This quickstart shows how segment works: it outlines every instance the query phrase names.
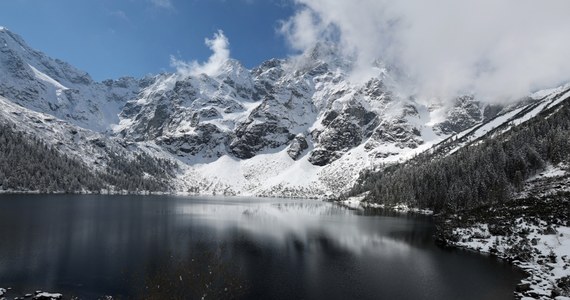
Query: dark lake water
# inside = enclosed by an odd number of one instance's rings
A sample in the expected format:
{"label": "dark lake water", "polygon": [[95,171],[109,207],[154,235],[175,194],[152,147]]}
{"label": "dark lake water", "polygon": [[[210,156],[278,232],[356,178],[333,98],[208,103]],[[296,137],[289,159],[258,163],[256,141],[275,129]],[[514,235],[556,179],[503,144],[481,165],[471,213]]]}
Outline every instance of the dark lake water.
{"label": "dark lake water", "polygon": [[97,299],[109,294],[115,299],[215,299],[233,298],[258,299],[511,299],[514,288],[521,275],[511,267],[494,259],[465,251],[440,249],[432,243],[433,224],[429,218],[381,215],[350,210],[328,203],[312,200],[241,198],[215,198],[152,196],[0,195],[0,288],[12,287],[11,296],[40,290],[64,293],[66,298],[76,296],[82,299]]}

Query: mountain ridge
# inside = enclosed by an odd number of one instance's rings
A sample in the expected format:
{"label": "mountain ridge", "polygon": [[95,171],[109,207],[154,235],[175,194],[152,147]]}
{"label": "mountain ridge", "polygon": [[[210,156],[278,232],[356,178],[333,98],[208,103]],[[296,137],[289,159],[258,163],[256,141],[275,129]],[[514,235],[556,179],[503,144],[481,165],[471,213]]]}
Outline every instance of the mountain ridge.
{"label": "mountain ridge", "polygon": [[[50,115],[114,141],[129,151],[136,149],[176,163],[181,168],[173,180],[174,192],[185,193],[300,197],[330,197],[346,191],[354,184],[362,171],[376,169],[380,166],[408,159],[457,134],[491,120],[495,116],[525,105],[520,103],[505,107],[483,104],[471,96],[462,96],[452,100],[453,105],[425,104],[411,97],[397,93],[389,70],[378,63],[379,76],[371,78],[364,83],[351,83],[349,74],[350,59],[338,55],[333,45],[321,44],[300,56],[287,59],[272,59],[249,71],[233,58],[225,62],[216,76],[186,74],[182,72],[161,74],[141,79],[125,78],[95,82],[88,75],[59,60],[52,59],[26,45],[20,37],[5,29],[0,34],[0,96],[25,108]],[[72,140],[64,136],[48,142],[65,145],[61,151],[66,154],[81,151],[74,148]],[[55,139],[50,135],[36,133],[45,140]],[[541,101],[531,98],[532,103]]]}

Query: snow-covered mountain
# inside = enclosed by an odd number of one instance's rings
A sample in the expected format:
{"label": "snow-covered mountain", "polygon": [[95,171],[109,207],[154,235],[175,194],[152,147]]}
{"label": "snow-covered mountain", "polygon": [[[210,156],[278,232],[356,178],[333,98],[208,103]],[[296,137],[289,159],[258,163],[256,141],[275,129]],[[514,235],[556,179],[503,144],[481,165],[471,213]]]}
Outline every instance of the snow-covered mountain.
{"label": "snow-covered mountain", "polygon": [[392,92],[389,86],[394,83],[386,69],[379,70],[381,75],[363,84],[353,84],[347,79],[351,61],[343,59],[332,45],[318,44],[313,50],[297,58],[285,60],[270,60],[251,70],[246,70],[238,61],[228,60],[216,77],[167,74],[159,76],[154,83],[143,89],[137,98],[128,102],[120,116],[121,120],[114,133],[134,141],[152,141],[185,163],[187,167],[185,175],[180,177],[182,187],[205,193],[223,192],[232,194],[249,193],[260,195],[313,196],[336,193],[351,186],[361,170],[384,163],[397,161],[422,151],[451,134],[465,129],[484,119],[484,108],[472,98],[466,97],[457,100],[457,104],[449,109],[449,118],[443,117],[441,121],[434,120],[434,116],[447,113],[448,107],[430,107]]}
{"label": "snow-covered mountain", "polygon": [[67,63],[57,59],[53,59],[38,51],[31,48],[17,35],[4,28],[0,32],[0,95],[26,108],[50,114],[58,118],[69,121],[78,126],[102,132],[108,129],[110,125],[118,122],[118,114],[123,107],[126,100],[134,97],[148,80],[137,80],[133,78],[127,77],[116,80],[107,80],[103,82],[94,82],[86,72],[79,70]]}
{"label": "snow-covered mountain", "polygon": [[[509,114],[533,116],[531,106],[537,109],[563,90],[552,90],[507,107],[485,105],[470,95],[438,103],[426,103],[400,93],[388,67],[376,66],[378,75],[363,83],[350,82],[351,60],[340,55],[334,45],[318,44],[310,51],[294,58],[269,60],[249,71],[236,60],[227,60],[215,76],[174,73],[140,79],[128,78],[95,82],[84,72],[32,49],[19,37],[4,28],[0,32],[0,96],[4,97],[0,105],[9,107],[8,100],[26,109],[55,117],[71,127],[80,127],[81,131],[124,145],[124,149],[136,149],[178,162],[180,173],[174,183],[177,192],[213,194],[319,197],[338,194],[350,188],[363,170],[376,168],[384,164],[405,160],[457,134],[464,140],[473,129],[500,126]],[[89,153],[85,144],[78,143],[64,134],[58,136],[36,133],[47,142],[68,144],[60,150],[71,156],[74,151]],[[35,122],[29,118],[20,118],[10,115],[10,122]],[[8,119],[4,113],[0,118]],[[41,126],[50,127],[49,122]]]}

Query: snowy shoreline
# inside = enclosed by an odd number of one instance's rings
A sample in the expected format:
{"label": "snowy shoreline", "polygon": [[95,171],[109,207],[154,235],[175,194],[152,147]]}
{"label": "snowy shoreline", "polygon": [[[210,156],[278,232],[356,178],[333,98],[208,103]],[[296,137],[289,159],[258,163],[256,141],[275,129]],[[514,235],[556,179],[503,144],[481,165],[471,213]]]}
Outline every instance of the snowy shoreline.
{"label": "snowy shoreline", "polygon": [[470,250],[491,255],[506,261],[525,272],[526,277],[521,280],[514,292],[517,299],[547,299],[570,300],[570,224],[569,217],[570,213],[569,192],[563,191],[558,193],[518,199],[508,202],[445,215],[438,216],[436,242],[445,246]]}
{"label": "snowy shoreline", "polygon": [[360,195],[348,198],[344,200],[336,200],[335,202],[340,205],[348,208],[355,209],[360,209],[371,208],[382,209],[399,213],[411,213],[423,215],[432,215],[435,213],[431,210],[427,209],[423,209],[412,207],[402,203],[395,205],[389,206],[382,204],[366,202],[364,200],[368,194],[367,192]]}
{"label": "snowy shoreline", "polygon": [[[546,222],[538,226],[527,223],[522,217],[516,220],[516,226],[518,230],[514,236],[509,237],[494,235],[489,232],[488,224],[480,224],[467,228],[457,228],[452,232],[461,237],[460,241],[454,242],[449,242],[448,246],[473,250],[479,253],[489,254],[510,262],[516,267],[524,271],[527,275],[518,285],[515,292],[516,298],[527,299],[549,299],[568,300],[570,297],[567,293],[568,286],[564,287],[559,286],[558,282],[565,281],[570,277],[570,227],[563,226],[547,227]],[[527,246],[526,240],[530,240],[530,247]],[[516,254],[517,251],[522,251],[526,254]],[[530,255],[524,258],[518,257],[522,255]],[[542,230],[545,226],[548,230]]]}
{"label": "snowy shoreline", "polygon": [[[449,215],[436,215],[436,243],[448,247],[463,249],[493,256],[508,262],[526,274],[513,291],[516,299],[547,299],[570,300],[570,224],[568,220],[568,195],[563,193],[546,195],[541,198],[518,199],[498,207],[486,207]],[[366,194],[335,201],[340,205],[352,209],[378,208],[399,213],[410,213],[426,215],[433,215],[433,211],[415,208],[402,204],[391,206],[365,202]]]}

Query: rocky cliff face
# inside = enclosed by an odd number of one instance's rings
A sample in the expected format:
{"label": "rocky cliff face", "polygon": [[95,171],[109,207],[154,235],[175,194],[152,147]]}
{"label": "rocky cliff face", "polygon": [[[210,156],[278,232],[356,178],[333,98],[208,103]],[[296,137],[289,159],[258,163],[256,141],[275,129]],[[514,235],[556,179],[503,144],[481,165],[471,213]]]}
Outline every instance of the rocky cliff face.
{"label": "rocky cliff face", "polygon": [[[168,148],[174,153],[196,155],[203,152],[210,157],[230,155],[240,159],[249,159],[264,151],[289,147],[293,159],[298,159],[302,151],[311,148],[306,154],[313,165],[324,166],[339,158],[348,151],[367,141],[372,150],[374,144],[392,144],[400,148],[414,148],[423,143],[422,133],[427,127],[419,111],[428,109],[410,99],[402,99],[392,93],[381,78],[374,78],[363,84],[353,84],[348,81],[347,70],[351,64],[334,56],[334,49],[326,49],[320,44],[314,51],[294,60],[271,60],[250,71],[245,69],[237,61],[228,61],[222,72],[214,77],[173,74],[161,76],[135,99],[127,103],[121,114],[121,125],[117,133],[125,137],[137,140],[151,140],[177,146]],[[465,98],[462,103],[471,103],[455,107],[450,120],[442,126],[442,134],[452,133],[467,125],[458,122],[473,123],[461,120],[462,114],[481,116],[481,109],[473,98]],[[217,140],[208,146],[205,140]],[[463,112],[466,107],[475,111]]]}
{"label": "rocky cliff face", "polygon": [[77,126],[97,132],[124,143],[152,148],[156,155],[178,161],[183,167],[177,183],[178,191],[185,192],[295,196],[320,196],[345,190],[352,185],[362,170],[405,159],[454,134],[490,119],[503,109],[484,105],[471,96],[460,97],[448,106],[420,102],[412,97],[400,95],[387,68],[378,68],[378,75],[364,82],[350,82],[351,60],[340,55],[333,45],[319,44],[303,55],[283,60],[272,59],[251,70],[245,68],[237,61],[229,59],[214,76],[176,73],[159,75],[142,79],[127,78],[95,82],[87,74],[61,61],[49,57],[28,47],[21,38],[5,29],[0,31],[0,95],[28,109],[52,115]]}

